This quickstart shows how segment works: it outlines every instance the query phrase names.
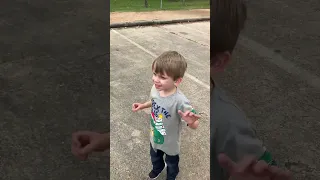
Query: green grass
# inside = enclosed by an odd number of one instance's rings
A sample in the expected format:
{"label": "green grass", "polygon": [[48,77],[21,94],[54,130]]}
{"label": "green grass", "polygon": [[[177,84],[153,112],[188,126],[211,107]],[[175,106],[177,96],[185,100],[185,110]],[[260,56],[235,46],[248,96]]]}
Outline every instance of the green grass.
{"label": "green grass", "polygon": [[209,9],[210,7],[210,0],[185,0],[185,4],[184,5],[182,0],[163,0],[162,3],[162,9],[160,9],[160,6],[161,0],[148,0],[148,3],[149,7],[145,9],[145,0],[110,0],[110,11],[113,12],[134,12],[147,11],[168,10],[178,10],[199,9]]}

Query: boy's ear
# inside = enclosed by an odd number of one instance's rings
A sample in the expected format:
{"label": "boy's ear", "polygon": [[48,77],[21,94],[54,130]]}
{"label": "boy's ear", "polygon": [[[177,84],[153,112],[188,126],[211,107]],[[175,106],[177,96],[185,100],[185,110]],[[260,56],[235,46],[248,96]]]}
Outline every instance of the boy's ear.
{"label": "boy's ear", "polygon": [[175,84],[176,86],[180,84],[182,82],[182,78],[177,78],[179,79],[175,80]]}
{"label": "boy's ear", "polygon": [[231,60],[231,56],[230,52],[226,51],[222,53],[220,53],[214,57],[213,62],[214,60],[214,62],[211,68],[214,68],[212,69],[216,72],[219,72],[224,71],[224,70],[230,61]]}

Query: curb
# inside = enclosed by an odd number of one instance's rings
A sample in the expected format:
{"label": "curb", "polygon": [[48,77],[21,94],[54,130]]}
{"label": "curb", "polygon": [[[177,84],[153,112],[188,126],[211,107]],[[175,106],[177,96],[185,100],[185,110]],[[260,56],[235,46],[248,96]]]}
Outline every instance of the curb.
{"label": "curb", "polygon": [[184,19],[168,20],[164,20],[156,21],[158,20],[146,21],[129,22],[121,23],[116,23],[110,24],[110,28],[120,28],[127,27],[144,26],[150,26],[157,25],[170,24],[183,23],[194,22],[209,21],[210,19],[210,17],[206,17],[208,18],[200,18]]}

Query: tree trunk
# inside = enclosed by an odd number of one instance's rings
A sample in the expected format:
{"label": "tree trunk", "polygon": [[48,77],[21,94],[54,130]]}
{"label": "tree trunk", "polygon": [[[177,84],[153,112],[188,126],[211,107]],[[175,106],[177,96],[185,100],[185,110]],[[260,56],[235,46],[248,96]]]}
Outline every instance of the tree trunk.
{"label": "tree trunk", "polygon": [[148,8],[148,0],[145,0],[145,8]]}

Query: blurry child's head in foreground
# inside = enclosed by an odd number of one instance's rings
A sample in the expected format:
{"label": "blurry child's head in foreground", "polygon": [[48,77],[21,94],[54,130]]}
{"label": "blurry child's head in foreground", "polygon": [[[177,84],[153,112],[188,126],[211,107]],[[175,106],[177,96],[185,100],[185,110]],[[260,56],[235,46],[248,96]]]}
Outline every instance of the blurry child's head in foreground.
{"label": "blurry child's head in foreground", "polygon": [[210,27],[210,58],[210,75],[212,79],[216,73],[223,71],[231,59],[231,55],[237,42],[240,33],[244,26],[247,17],[247,13],[246,6],[243,0],[211,0],[211,4]]}

